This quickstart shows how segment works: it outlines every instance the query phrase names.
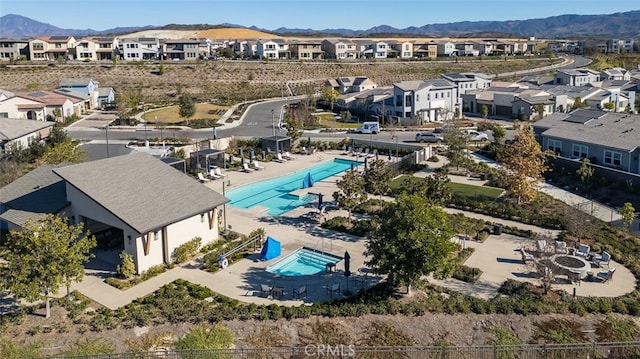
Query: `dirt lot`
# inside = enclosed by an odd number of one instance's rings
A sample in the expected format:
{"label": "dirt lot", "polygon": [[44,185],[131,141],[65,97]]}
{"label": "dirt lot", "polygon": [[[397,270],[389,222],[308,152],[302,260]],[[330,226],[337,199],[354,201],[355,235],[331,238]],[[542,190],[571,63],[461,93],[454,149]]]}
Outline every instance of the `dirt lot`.
{"label": "dirt lot", "polygon": [[[0,88],[17,93],[56,89],[62,79],[88,77],[98,81],[101,87],[113,87],[117,93],[129,93],[139,90],[148,102],[175,100],[178,92],[190,93],[202,100],[217,98],[221,100],[230,99],[234,101],[280,96],[286,93],[285,82],[292,82],[298,95],[311,94],[322,89],[325,79],[349,76],[367,76],[380,86],[389,86],[402,80],[418,80],[438,78],[441,73],[456,72],[480,72],[491,74],[507,72],[549,65],[554,61],[547,59],[535,59],[504,61],[499,59],[469,60],[462,59],[458,61],[373,62],[338,63],[334,62],[308,63],[298,62],[228,61],[205,61],[189,63],[141,63],[129,64],[124,62],[51,64],[5,66],[0,68]],[[160,74],[160,66],[164,66],[164,74]]]}

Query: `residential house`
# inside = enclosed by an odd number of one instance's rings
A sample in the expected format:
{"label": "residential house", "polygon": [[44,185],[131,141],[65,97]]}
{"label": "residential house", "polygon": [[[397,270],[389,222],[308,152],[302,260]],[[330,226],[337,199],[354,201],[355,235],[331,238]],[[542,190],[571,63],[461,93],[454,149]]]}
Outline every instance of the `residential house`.
{"label": "residential house", "polygon": [[442,121],[453,118],[454,111],[458,100],[457,86],[443,79],[437,79],[433,80],[411,81],[404,81],[394,84],[393,91],[393,111],[395,116],[399,118],[402,123],[412,123],[415,117],[417,123],[421,124],[427,122]]}
{"label": "residential house", "polygon": [[294,42],[291,46],[292,53],[294,58],[301,60],[319,60],[324,59],[325,55],[322,46],[322,40],[303,40]]}
{"label": "residential house", "polygon": [[480,53],[478,49],[475,48],[475,42],[455,42],[454,46],[456,50],[456,54],[459,56],[479,56]]}
{"label": "residential house", "polygon": [[60,59],[67,60],[72,59],[75,54],[75,49],[76,39],[72,36],[41,36],[29,41],[29,59],[33,61],[52,60]]}
{"label": "residential house", "polygon": [[437,58],[438,54],[438,44],[432,41],[426,42],[416,41],[413,45],[413,51],[414,57],[419,58]]}
{"label": "residential house", "polygon": [[600,81],[600,73],[594,70],[583,68],[576,69],[558,69],[554,78],[554,83],[559,85],[580,86],[584,86],[588,84],[593,83]]}
{"label": "residential house", "polygon": [[558,157],[580,160],[588,157],[593,165],[611,168],[640,175],[640,116],[631,114],[582,109],[578,109],[570,113],[555,113],[533,124],[533,129],[542,147],[555,152]]}
{"label": "residential house", "polygon": [[75,115],[79,116],[84,112],[86,108],[85,104],[87,100],[80,98],[47,91],[37,91],[32,93],[21,94],[20,97],[39,102],[45,106],[45,115],[48,120],[53,120],[63,122],[70,116]]}
{"label": "residential house", "polygon": [[97,107],[99,108],[103,108],[113,106],[114,103],[115,105],[115,92],[113,88],[111,87],[100,87],[99,89],[98,87]]}
{"label": "residential house", "polygon": [[519,107],[514,110],[514,101],[519,99],[544,96],[551,97],[550,93],[534,88],[529,88],[528,86],[515,84],[517,85],[505,87],[499,86],[495,86],[484,89],[475,90],[471,90],[461,95],[462,99],[462,112],[476,114],[481,114],[483,106],[487,108],[488,115],[493,116],[500,116],[508,118],[518,117]]}
{"label": "residential house", "polygon": [[[9,224],[9,228],[18,229],[24,224],[24,218],[45,212],[41,209],[30,207],[19,211],[11,207],[16,201],[42,203],[45,195],[51,195],[56,190],[56,204],[64,205],[63,210],[56,206],[47,211],[68,217],[71,224],[82,223],[97,239],[99,248],[123,250],[132,255],[138,274],[153,266],[172,262],[172,254],[176,248],[196,237],[202,238],[202,245],[218,240],[220,208],[229,200],[204,185],[147,154],[136,153],[50,169],[60,180],[43,175],[48,168],[40,170],[41,177],[32,176],[18,185],[14,186],[19,180],[4,188],[9,187],[8,210],[1,214],[0,218]],[[170,205],[158,205],[158,193],[163,193],[163,201]],[[42,185],[49,187],[56,186],[49,191],[41,191]],[[32,186],[39,178],[43,183]]]}
{"label": "residential house", "polygon": [[118,40],[118,53],[121,59],[125,61],[137,61],[158,59],[160,55],[160,41],[156,38],[122,38]]}
{"label": "residential house", "polygon": [[533,96],[516,96],[512,102],[512,118],[516,118],[522,120],[539,120],[546,116],[555,112],[556,97],[550,94],[543,94],[545,95]]}
{"label": "residential house", "polygon": [[478,55],[483,56],[489,56],[493,54],[493,43],[490,41],[475,41],[477,42],[473,42],[473,45],[474,49],[478,51]]}
{"label": "residential house", "polygon": [[623,68],[615,67],[616,68],[605,69],[600,72],[600,79],[604,81],[605,80],[618,80],[631,81],[631,72]]}
{"label": "residential house", "polygon": [[200,41],[193,39],[168,39],[162,41],[160,47],[160,58],[167,60],[197,60],[200,54],[199,51]]}
{"label": "residential house", "polygon": [[98,59],[97,54],[98,47],[99,45],[90,38],[86,38],[84,39],[78,40],[74,49],[75,51],[75,58],[82,61],[94,61]]}
{"label": "residential house", "polygon": [[271,39],[267,40],[258,40],[256,43],[256,56],[261,59],[263,58],[268,59],[287,59],[291,57],[291,50],[289,49],[289,45],[285,40],[281,39]]}
{"label": "residential house", "polygon": [[527,42],[518,41],[514,41],[512,44],[512,54],[515,55],[521,55],[530,54],[533,48],[531,45],[531,48]]}
{"label": "residential house", "polygon": [[330,79],[325,82],[325,87],[332,87],[341,94],[351,93],[356,92],[361,92],[367,90],[375,89],[378,85],[376,83],[366,77],[342,77],[334,79]]}
{"label": "residential house", "polygon": [[339,96],[336,102],[336,108],[343,110],[347,110],[353,115],[358,116],[360,120],[365,121],[377,120],[383,123],[388,123],[389,119],[393,117],[394,113],[393,100],[393,87],[369,89],[357,92],[344,93]]}
{"label": "residential house", "polygon": [[[9,152],[13,149],[20,149],[28,147],[32,142],[47,138],[50,134],[54,126],[54,122],[42,121],[34,121],[22,119],[16,119],[2,118],[0,121],[0,153],[4,153]],[[0,192],[4,192],[4,188],[0,191]]]}
{"label": "residential house", "polygon": [[356,59],[358,55],[358,52],[356,48],[356,45],[353,41],[345,39],[325,39],[322,43],[323,49],[326,55],[326,59],[336,59],[341,60]]}
{"label": "residential house", "polygon": [[97,46],[96,52],[96,56],[98,61],[111,61],[115,56],[118,49],[118,43],[116,38],[110,37],[93,37],[92,40]]}
{"label": "residential house", "polygon": [[492,83],[492,79],[490,76],[480,73],[450,73],[446,74],[441,74],[441,78],[454,84],[457,88],[458,97],[453,108],[457,108],[459,112],[462,111],[462,98],[461,96],[469,91],[477,89],[485,89],[490,87]]}
{"label": "residential house", "polygon": [[67,78],[61,80],[59,88],[73,91],[89,96],[90,100],[88,109],[92,109],[98,107],[98,93],[99,83],[90,78]]}
{"label": "residential house", "polygon": [[20,39],[0,38],[0,62],[8,61],[19,60],[23,57],[27,60],[29,57],[29,39]]}
{"label": "residential house", "polygon": [[0,101],[0,119],[8,118],[41,121],[46,121],[47,119],[46,105],[42,102],[30,99],[20,95],[16,95]]}
{"label": "residential house", "polygon": [[447,41],[441,41],[437,42],[437,56],[440,57],[446,57],[457,56],[457,50],[455,44],[455,43]]}
{"label": "residential house", "polygon": [[388,40],[387,43],[388,47],[387,52],[387,56],[389,57],[405,59],[410,59],[414,57],[414,52],[413,54],[414,47],[414,43],[411,41],[406,41]]}
{"label": "residential house", "polygon": [[0,89],[0,101],[3,101],[7,99],[15,96],[15,93],[11,92],[6,90]]}

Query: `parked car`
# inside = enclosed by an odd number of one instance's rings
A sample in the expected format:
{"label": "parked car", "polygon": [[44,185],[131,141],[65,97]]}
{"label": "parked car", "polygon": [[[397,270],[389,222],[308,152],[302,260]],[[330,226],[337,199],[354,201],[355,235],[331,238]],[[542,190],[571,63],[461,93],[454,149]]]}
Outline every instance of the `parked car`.
{"label": "parked car", "polygon": [[423,142],[436,143],[443,142],[444,138],[441,136],[434,133],[428,132],[423,132],[421,133],[417,133],[415,138],[416,142]]}
{"label": "parked car", "polygon": [[488,135],[485,133],[474,130],[466,130],[465,133],[469,141],[488,141],[489,139]]}

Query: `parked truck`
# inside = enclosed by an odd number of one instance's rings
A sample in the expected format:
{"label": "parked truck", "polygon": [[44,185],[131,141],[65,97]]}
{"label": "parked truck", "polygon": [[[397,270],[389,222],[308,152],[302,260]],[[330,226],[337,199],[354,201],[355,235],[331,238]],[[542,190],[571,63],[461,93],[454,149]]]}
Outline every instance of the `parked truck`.
{"label": "parked truck", "polygon": [[370,134],[376,134],[380,132],[380,126],[379,122],[363,122],[361,126],[354,130],[355,133]]}

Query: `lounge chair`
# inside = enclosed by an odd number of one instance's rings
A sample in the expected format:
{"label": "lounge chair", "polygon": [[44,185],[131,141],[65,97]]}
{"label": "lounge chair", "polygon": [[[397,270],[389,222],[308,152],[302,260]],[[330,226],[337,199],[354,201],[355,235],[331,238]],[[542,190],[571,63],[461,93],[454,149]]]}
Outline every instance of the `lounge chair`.
{"label": "lounge chair", "polygon": [[590,249],[590,245],[580,244],[575,254],[577,256],[585,257],[585,258],[589,255]]}
{"label": "lounge chair", "polygon": [[306,285],[303,285],[298,288],[293,290],[292,294],[294,298],[296,298],[300,299],[307,296],[307,289]]}
{"label": "lounge chair", "polygon": [[292,156],[290,152],[284,152],[284,153],[283,157],[287,160],[294,160],[295,158],[296,157]]}
{"label": "lounge chair", "polygon": [[601,279],[602,282],[604,283],[609,281],[612,280],[613,275],[616,269],[615,268],[611,268],[611,269],[604,271],[602,271],[598,272],[596,276]]}
{"label": "lounge chair", "polygon": [[604,251],[600,256],[594,258],[593,261],[598,267],[602,267],[602,265],[606,265],[608,269],[611,258],[610,254],[608,252]]}
{"label": "lounge chair", "polygon": [[274,161],[278,162],[279,163],[283,163],[287,161],[283,158],[283,157],[281,153],[277,153],[275,159],[274,157]]}
{"label": "lounge chair", "polygon": [[243,172],[250,173],[254,171],[253,169],[249,168],[247,164],[245,163],[244,162],[242,169]]}
{"label": "lounge chair", "polygon": [[209,171],[208,178],[213,179],[218,179],[222,178],[222,177],[216,174],[214,169],[212,169]]}
{"label": "lounge chair", "polygon": [[358,276],[354,277],[354,281],[356,285],[359,284],[360,284],[362,288],[364,288],[367,280],[367,274],[365,273],[364,275],[360,276]]}
{"label": "lounge chair", "polygon": [[251,168],[255,170],[260,170],[266,168],[263,166],[261,166],[257,160],[254,160],[252,163],[253,167]]}
{"label": "lounge chair", "polygon": [[340,289],[340,285],[339,283],[335,283],[331,285],[326,287],[327,293],[332,295],[335,294],[340,294],[341,290]]}
{"label": "lounge chair", "polygon": [[209,178],[205,178],[203,174],[200,172],[198,172],[197,176],[199,181],[202,183],[209,182],[210,180]]}
{"label": "lounge chair", "polygon": [[262,296],[266,296],[267,297],[271,295],[271,290],[272,292],[273,287],[268,285],[262,284],[261,285],[260,292]]}
{"label": "lounge chair", "polygon": [[533,255],[528,253],[525,249],[521,248],[520,250],[522,258],[522,262],[525,264],[528,262],[536,261]]}
{"label": "lounge chair", "polygon": [[222,177],[226,177],[226,174],[222,173],[221,169],[219,167],[215,167],[217,168],[214,168],[214,173],[218,176]]}

